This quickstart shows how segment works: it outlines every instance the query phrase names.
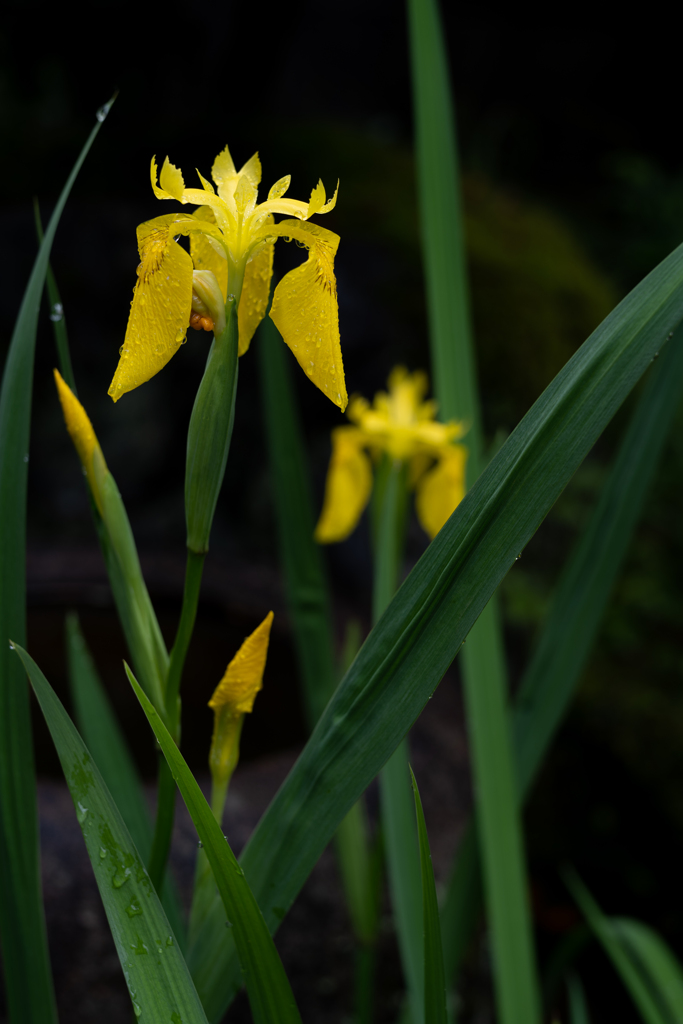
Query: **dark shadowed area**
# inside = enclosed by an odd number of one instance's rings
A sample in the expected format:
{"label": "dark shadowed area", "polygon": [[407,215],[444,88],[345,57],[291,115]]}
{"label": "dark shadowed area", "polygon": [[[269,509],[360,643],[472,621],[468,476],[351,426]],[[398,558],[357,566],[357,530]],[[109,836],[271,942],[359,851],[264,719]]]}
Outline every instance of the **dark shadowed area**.
{"label": "dark shadowed area", "polygon": [[[336,266],[347,391],[373,397],[395,364],[430,370],[416,198],[408,51],[403,7],[383,0],[343,3],[165,5],[161,8],[91,5],[87,24],[59,8],[9,0],[0,30],[0,200],[5,243],[0,254],[0,353],[3,358],[36,249],[32,202],[35,196],[46,219],[100,106],[118,88],[120,94],[77,181],[56,238],[52,263],[61,290],[78,389],[128,509],[149,589],[170,646],[179,614],[185,559],[183,485],[186,426],[208,349],[207,335],[195,333],[161,373],[114,405],[106,395],[123,339],[138,260],[134,228],[176,206],[157,202],[149,185],[149,158],[169,156],[193,186],[195,166],[205,175],[227,141],[238,167],[258,149],[263,167],[262,192],[291,172],[291,196],[306,200],[320,176],[330,195],[340,179],[339,204],[320,222],[342,236]],[[656,48],[594,28],[571,32],[559,24],[530,30],[448,4],[444,12],[458,115],[473,313],[487,443],[498,446],[578,346],[624,294],[683,239],[683,145],[679,128],[678,41],[662,33]],[[641,918],[659,930],[683,958],[683,904],[679,869],[683,847],[683,654],[682,419],[680,411],[584,681],[530,801],[526,822],[534,911],[542,966],[578,919],[556,868],[572,861],[607,912]],[[254,351],[241,359],[235,428],[183,689],[183,749],[193,771],[204,774],[212,721],[206,702],[245,635],[273,608],[275,622],[264,688],[244,729],[241,759],[225,821],[240,848],[307,737],[279,565]],[[63,640],[64,614],[74,607],[146,781],[154,781],[156,757],[147,727],[120,667],[125,654],[77,460],[65,430],[52,379],[54,348],[46,305],[38,336],[29,486],[29,650],[68,705]],[[129,1021],[129,1003],[49,735],[35,715],[47,912],[62,1020]],[[522,673],[566,555],[594,506],[629,410],[621,410],[501,587],[512,687]],[[351,939],[332,853],[327,851],[277,940],[306,1021],[342,1022],[350,1016]],[[415,763],[440,882],[444,882],[471,801],[466,733],[455,665],[414,731]],[[366,523],[346,542],[327,549],[339,646],[350,619],[370,625],[371,555]],[[316,499],[321,502],[332,428],[345,420],[293,363]],[[638,1019],[605,960],[592,945],[579,960],[595,1021]],[[462,1021],[492,1021],[487,944],[480,933],[468,956]],[[400,1004],[401,974],[387,918],[380,961],[379,1021],[392,1021]],[[181,814],[175,864],[182,885],[188,885],[195,838]],[[283,274],[304,258],[297,246],[277,244],[276,273]],[[428,542],[414,519],[409,527],[407,571]],[[247,1020],[245,1005],[229,1019]]]}

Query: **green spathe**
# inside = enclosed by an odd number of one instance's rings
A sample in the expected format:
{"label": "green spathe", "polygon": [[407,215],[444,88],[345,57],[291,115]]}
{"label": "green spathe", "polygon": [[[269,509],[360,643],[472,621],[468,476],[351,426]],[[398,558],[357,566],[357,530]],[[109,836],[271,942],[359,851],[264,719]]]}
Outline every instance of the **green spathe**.
{"label": "green spathe", "polygon": [[237,305],[234,296],[229,296],[226,305],[226,328],[215,340],[210,351],[205,371],[197,393],[188,430],[185,494],[188,549],[197,554],[205,553],[208,549],[212,522],[225,471],[232,432],[238,371],[238,336]]}

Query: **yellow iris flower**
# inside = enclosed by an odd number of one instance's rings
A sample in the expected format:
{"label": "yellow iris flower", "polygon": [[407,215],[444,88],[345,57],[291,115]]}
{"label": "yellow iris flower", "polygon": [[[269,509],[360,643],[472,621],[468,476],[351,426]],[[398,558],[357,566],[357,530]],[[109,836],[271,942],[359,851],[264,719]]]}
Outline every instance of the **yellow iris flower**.
{"label": "yellow iris flower", "polygon": [[464,496],[467,448],[454,442],[465,434],[465,424],[454,421],[444,424],[436,421],[436,402],[423,400],[427,389],[427,376],[422,372],[408,373],[404,367],[396,367],[389,376],[387,393],[381,392],[376,395],[372,407],[364,398],[356,396],[351,399],[347,415],[354,425],[337,427],[332,433],[332,454],[328,471],[323,508],[315,533],[318,543],[330,543],[343,540],[352,532],[369,500],[372,489],[372,464],[368,452],[376,458],[384,453],[392,460],[409,465],[409,485],[416,488],[416,511],[422,527],[433,539]]}
{"label": "yellow iris flower", "polygon": [[[266,310],[271,279],[274,242],[278,237],[295,241],[309,250],[306,263],[288,273],[276,287],[270,315],[298,361],[311,380],[344,411],[347,400],[339,336],[337,295],[333,264],[340,236],[309,222],[310,216],[329,212],[336,204],[337,193],[328,201],[321,181],[313,190],[308,203],[284,197],[291,180],[288,174],[273,185],[265,202],[256,203],[262,168],[257,153],[237,172],[227,147],[217,156],[211,172],[216,188],[198,172],[202,188],[186,188],[181,171],[165,159],[159,178],[155,157],[151,163],[151,184],[156,197],[197,205],[195,212],[164,215],[139,225],[137,232],[140,261],[127,330],[118,366],[108,393],[115,401],[156,374],[184,343],[188,326],[210,330],[217,326],[207,307],[206,273],[223,305],[230,294],[238,301],[239,355],[243,355]],[[190,235],[190,254],[177,243],[179,235]],[[273,214],[284,214],[289,218],[275,224]]]}

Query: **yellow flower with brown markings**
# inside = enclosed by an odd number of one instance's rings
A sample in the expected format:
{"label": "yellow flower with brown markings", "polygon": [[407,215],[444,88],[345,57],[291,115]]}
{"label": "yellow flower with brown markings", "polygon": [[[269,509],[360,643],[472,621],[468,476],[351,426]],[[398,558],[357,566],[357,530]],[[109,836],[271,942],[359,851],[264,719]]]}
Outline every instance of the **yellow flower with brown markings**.
{"label": "yellow flower with brown markings", "polygon": [[355,528],[371,495],[373,480],[371,456],[378,457],[384,453],[392,460],[408,465],[409,484],[416,489],[416,509],[419,521],[432,539],[464,497],[467,448],[455,442],[465,433],[464,424],[454,421],[444,424],[436,420],[436,402],[423,400],[427,389],[427,376],[419,371],[410,375],[404,367],[396,367],[389,376],[387,392],[378,392],[371,406],[363,397],[352,396],[347,414],[353,425],[337,427],[332,431],[332,453],[327,476],[323,509],[314,535],[318,543],[333,543],[345,539]]}
{"label": "yellow flower with brown markings", "polygon": [[[321,181],[313,190],[308,203],[284,197],[291,181],[288,174],[273,185],[265,202],[256,203],[262,170],[257,153],[237,172],[227,146],[216,158],[212,170],[213,185],[198,173],[202,188],[186,188],[182,173],[165,158],[159,178],[155,157],[151,163],[151,182],[156,198],[198,205],[194,212],[165,215],[139,225],[137,233],[140,262],[125,339],[109,393],[115,401],[156,374],[183,344],[191,318],[196,329],[216,327],[202,291],[194,286],[196,270],[214,275],[223,304],[231,294],[238,301],[239,355],[244,354],[266,310],[271,280],[274,243],[278,238],[295,241],[309,250],[307,262],[285,275],[276,288],[270,315],[308,377],[343,411],[347,400],[339,336],[338,313],[334,260],[340,237],[308,220],[314,215],[327,213],[335,207],[337,193],[328,201]],[[190,254],[176,240],[182,235],[189,235]],[[274,214],[283,214],[288,218],[275,224]]]}

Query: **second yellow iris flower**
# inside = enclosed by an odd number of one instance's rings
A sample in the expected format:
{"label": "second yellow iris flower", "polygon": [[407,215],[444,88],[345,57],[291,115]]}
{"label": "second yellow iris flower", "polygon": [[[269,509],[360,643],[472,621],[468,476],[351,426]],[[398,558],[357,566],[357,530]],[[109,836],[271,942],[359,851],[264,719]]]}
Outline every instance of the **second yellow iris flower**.
{"label": "second yellow iris flower", "polygon": [[465,495],[466,447],[455,442],[465,433],[465,425],[454,421],[444,424],[436,421],[436,403],[423,400],[427,389],[427,376],[419,371],[410,375],[404,367],[395,367],[388,380],[388,392],[377,393],[372,406],[362,397],[352,397],[347,414],[353,425],[341,426],[332,431],[332,454],[327,477],[323,509],[314,535],[319,544],[344,540],[355,528],[371,495],[373,480],[371,456],[387,455],[393,461],[408,465],[408,484],[416,489],[416,511],[422,527],[433,538]]}

